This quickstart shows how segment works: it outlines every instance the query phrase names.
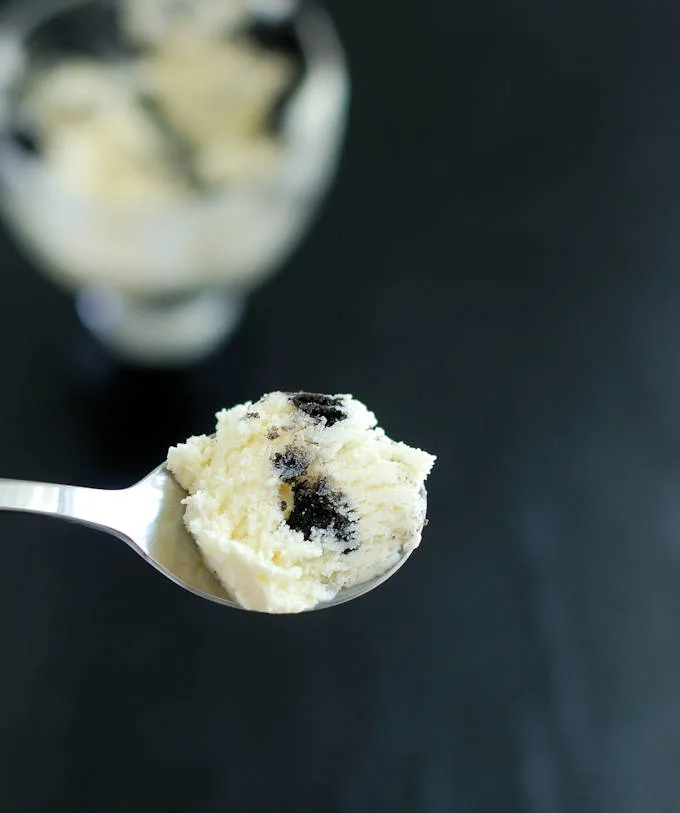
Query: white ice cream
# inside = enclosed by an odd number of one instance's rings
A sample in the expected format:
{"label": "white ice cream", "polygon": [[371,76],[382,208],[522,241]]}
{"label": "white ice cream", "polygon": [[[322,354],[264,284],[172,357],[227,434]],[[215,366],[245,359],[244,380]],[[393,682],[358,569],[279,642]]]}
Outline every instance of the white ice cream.
{"label": "white ice cream", "polygon": [[[96,205],[135,206],[196,195],[190,179],[217,188],[260,180],[270,174],[283,153],[282,141],[265,130],[268,113],[293,76],[291,60],[277,53],[270,53],[241,38],[224,39],[188,26],[167,34],[152,50],[140,57],[119,62],[67,59],[36,75],[23,103],[23,115],[37,131],[47,168],[67,193],[83,196]],[[182,155],[176,155],[178,143],[182,145]]]}
{"label": "white ice cream", "polygon": [[238,602],[248,609],[274,613],[296,613],[331,599],[343,588],[359,584],[387,572],[404,554],[419,545],[425,520],[426,502],[424,483],[435,459],[432,455],[389,439],[366,407],[351,396],[274,392],[253,403],[246,403],[218,413],[216,435],[195,437],[169,450],[168,467],[187,492],[185,520],[207,563]]}
{"label": "white ice cream", "polygon": [[218,31],[224,34],[236,30],[247,23],[249,15],[249,7],[248,0],[121,0],[123,28],[133,42],[144,45],[155,44],[162,41],[166,36],[179,28],[191,27],[208,34]]}

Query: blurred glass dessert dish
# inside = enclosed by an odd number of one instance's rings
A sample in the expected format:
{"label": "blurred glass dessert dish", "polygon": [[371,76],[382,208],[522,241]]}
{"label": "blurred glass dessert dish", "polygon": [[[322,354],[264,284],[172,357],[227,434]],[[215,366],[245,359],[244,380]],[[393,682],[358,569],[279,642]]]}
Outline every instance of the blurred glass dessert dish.
{"label": "blurred glass dessert dish", "polygon": [[322,11],[285,0],[35,0],[18,2],[0,15],[0,207],[23,245],[52,278],[75,293],[81,321],[115,354],[149,365],[192,363],[210,352],[236,327],[246,295],[280,267],[304,234],[334,174],[342,141],[349,88],[344,56],[330,20]]}

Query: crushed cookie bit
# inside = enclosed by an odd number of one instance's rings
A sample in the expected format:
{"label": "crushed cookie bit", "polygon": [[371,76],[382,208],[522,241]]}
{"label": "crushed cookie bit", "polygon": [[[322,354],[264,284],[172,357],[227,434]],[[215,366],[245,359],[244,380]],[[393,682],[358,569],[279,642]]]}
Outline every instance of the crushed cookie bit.
{"label": "crushed cookie bit", "polygon": [[331,426],[347,417],[347,413],[343,406],[342,398],[335,396],[331,396],[317,393],[301,392],[290,394],[290,401],[301,411],[306,414],[314,420],[318,422],[324,421],[327,428]]}
{"label": "crushed cookie bit", "polygon": [[302,532],[305,539],[309,541],[314,528],[332,533],[337,540],[345,544],[344,554],[356,549],[354,522],[349,518],[350,509],[347,499],[341,492],[332,490],[324,477],[316,480],[300,480],[293,485],[294,504],[287,523],[291,529]]}
{"label": "crushed cookie bit", "polygon": [[285,482],[290,482],[305,474],[309,467],[309,459],[303,449],[292,445],[286,447],[283,452],[275,453],[271,458],[278,473],[280,478]]}

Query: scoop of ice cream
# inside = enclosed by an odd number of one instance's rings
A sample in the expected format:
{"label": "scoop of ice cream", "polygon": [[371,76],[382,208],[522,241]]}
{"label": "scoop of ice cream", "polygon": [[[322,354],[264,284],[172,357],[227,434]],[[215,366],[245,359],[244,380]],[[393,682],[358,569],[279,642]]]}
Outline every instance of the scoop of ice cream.
{"label": "scoop of ice cream", "polygon": [[62,62],[35,81],[31,92],[25,102],[26,115],[39,129],[45,159],[57,179],[67,188],[115,202],[176,198],[186,192],[181,175],[174,168],[163,135],[148,118],[137,102],[134,88],[127,71],[86,59]]}
{"label": "scoop of ice cream", "polygon": [[[269,131],[268,117],[295,76],[295,62],[290,56],[264,49],[244,36],[223,37],[196,24],[168,30],[152,48],[121,60],[63,58],[54,64],[37,68],[20,103],[22,117],[35,129],[45,163],[63,188],[106,203],[120,204],[172,201],[188,197],[207,186],[217,189],[266,181],[276,169],[284,154],[284,138]],[[198,16],[201,9],[214,7],[200,4],[193,10]]]}
{"label": "scoop of ice cream", "polygon": [[424,482],[435,460],[431,454],[388,439],[372,412],[352,396],[273,392],[256,401],[218,412],[216,435],[195,437],[169,450],[168,467],[187,492],[185,522],[208,564],[236,600],[247,609],[276,613],[300,612],[331,599],[343,588],[359,584],[381,575],[420,543],[426,510]]}
{"label": "scoop of ice cream", "polygon": [[221,36],[247,24],[249,13],[248,1],[244,0],[121,0],[123,29],[133,41],[145,44],[154,44],[160,41],[171,31],[191,26],[207,34],[218,32]]}
{"label": "scoop of ice cream", "polygon": [[273,168],[281,152],[280,140],[267,132],[267,118],[275,101],[293,79],[293,63],[287,55],[266,51],[245,39],[223,40],[187,26],[169,33],[140,66],[142,83],[158,104],[169,124],[191,147],[196,156],[196,171],[204,182],[219,185],[263,176]]}

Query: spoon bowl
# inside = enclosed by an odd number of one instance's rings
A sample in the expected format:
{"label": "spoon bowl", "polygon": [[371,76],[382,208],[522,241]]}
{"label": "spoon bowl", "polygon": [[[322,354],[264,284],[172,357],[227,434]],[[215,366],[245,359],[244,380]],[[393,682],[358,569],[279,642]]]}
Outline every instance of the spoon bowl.
{"label": "spoon bowl", "polygon": [[[223,586],[205,564],[196,544],[184,525],[182,501],[187,495],[162,463],[136,484],[125,489],[107,490],[75,486],[0,479],[0,510],[33,513],[65,519],[105,531],[124,541],[147,562],[176,584],[200,597],[234,609],[245,609],[231,598]],[[386,572],[371,580],[340,591],[333,600],[316,605],[313,609],[321,609],[341,604],[364,595],[390,578],[410,556],[410,549]]]}

